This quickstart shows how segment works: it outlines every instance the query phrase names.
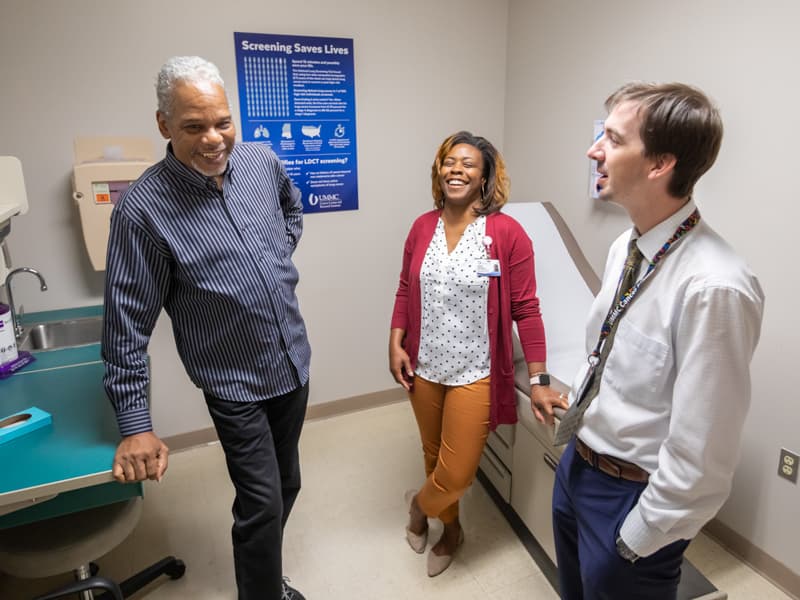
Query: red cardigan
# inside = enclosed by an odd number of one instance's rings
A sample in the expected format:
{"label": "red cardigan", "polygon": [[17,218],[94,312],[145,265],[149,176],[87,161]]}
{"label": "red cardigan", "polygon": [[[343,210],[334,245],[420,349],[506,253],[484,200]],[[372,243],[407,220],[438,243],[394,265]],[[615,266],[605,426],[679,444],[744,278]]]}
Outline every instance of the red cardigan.
{"label": "red cardigan", "polygon": [[[512,320],[517,322],[517,328],[526,362],[544,362],[546,358],[545,334],[536,289],[533,246],[530,239],[519,223],[510,216],[497,212],[487,216],[485,233],[493,239],[489,249],[490,257],[500,259],[501,277],[490,277],[487,306],[490,356],[490,388],[491,392],[490,429],[494,430],[498,424],[508,424],[517,422],[516,399],[514,379]],[[403,346],[410,358],[412,368],[415,370],[420,341],[421,305],[420,270],[425,254],[432,239],[441,211],[435,210],[419,216],[412,226],[405,243],[402,267],[391,323],[391,329],[399,328],[405,331]]]}

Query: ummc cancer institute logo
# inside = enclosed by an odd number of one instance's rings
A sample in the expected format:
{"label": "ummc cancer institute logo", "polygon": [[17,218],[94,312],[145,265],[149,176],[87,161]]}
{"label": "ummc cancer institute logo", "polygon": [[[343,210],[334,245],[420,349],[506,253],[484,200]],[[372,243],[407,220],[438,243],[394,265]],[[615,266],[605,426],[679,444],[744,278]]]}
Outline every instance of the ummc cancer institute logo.
{"label": "ummc cancer institute logo", "polygon": [[340,205],[341,201],[340,194],[336,193],[320,194],[316,194],[312,192],[309,192],[308,199],[308,204],[311,206],[315,206],[319,205],[323,207],[333,205]]}

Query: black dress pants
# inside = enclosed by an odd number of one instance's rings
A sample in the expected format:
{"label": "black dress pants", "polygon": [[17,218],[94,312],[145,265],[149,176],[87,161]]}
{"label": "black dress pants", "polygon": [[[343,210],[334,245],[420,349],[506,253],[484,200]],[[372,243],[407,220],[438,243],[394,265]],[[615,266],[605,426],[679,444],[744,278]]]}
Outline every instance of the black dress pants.
{"label": "black dress pants", "polygon": [[305,416],[309,388],[307,383],[287,394],[259,402],[231,402],[205,394],[206,402],[225,454],[228,471],[236,492],[232,510],[234,519],[232,530],[235,570],[239,600],[280,600],[282,593],[282,539],[284,526],[301,486],[298,444]]}

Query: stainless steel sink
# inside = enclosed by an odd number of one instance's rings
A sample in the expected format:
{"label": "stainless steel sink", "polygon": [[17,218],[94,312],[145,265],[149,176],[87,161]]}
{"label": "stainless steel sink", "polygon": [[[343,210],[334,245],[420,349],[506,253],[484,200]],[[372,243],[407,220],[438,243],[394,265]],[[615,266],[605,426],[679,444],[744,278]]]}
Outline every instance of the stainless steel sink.
{"label": "stainless steel sink", "polygon": [[50,322],[27,325],[22,337],[18,342],[18,350],[35,351],[52,350],[64,348],[82,346],[101,342],[102,326],[102,316],[87,318]]}

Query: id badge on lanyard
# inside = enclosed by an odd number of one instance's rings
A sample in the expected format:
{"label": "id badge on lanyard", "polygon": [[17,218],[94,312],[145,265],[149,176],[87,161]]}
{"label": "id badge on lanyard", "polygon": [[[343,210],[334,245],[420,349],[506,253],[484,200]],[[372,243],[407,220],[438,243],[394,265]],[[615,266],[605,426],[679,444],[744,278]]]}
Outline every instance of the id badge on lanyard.
{"label": "id badge on lanyard", "polygon": [[496,259],[482,259],[477,261],[477,276],[498,277],[501,275],[500,268],[500,262]]}
{"label": "id badge on lanyard", "polygon": [[589,365],[582,381],[575,395],[575,401],[579,406],[583,401],[587,391],[591,386],[595,376],[597,367],[599,363],[599,357],[591,355],[590,356],[588,361]]}
{"label": "id badge on lanyard", "polygon": [[499,277],[501,274],[500,261],[497,259],[491,259],[489,256],[489,248],[493,241],[491,237],[487,235],[484,235],[481,242],[485,250],[485,258],[477,261],[477,268],[476,273],[478,276],[493,277]]}

